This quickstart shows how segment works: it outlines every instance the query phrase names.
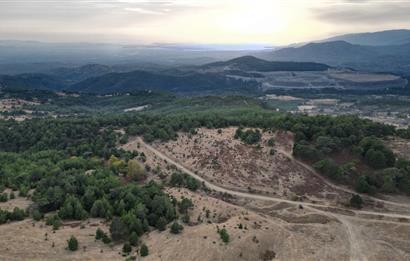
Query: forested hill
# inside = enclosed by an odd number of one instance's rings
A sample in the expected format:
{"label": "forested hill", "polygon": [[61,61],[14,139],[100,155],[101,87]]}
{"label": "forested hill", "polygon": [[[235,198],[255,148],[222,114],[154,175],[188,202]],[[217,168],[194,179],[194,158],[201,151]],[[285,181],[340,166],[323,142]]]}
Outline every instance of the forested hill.
{"label": "forested hill", "polygon": [[122,73],[111,73],[99,77],[91,78],[70,87],[70,91],[76,91],[94,93],[130,92],[134,91],[143,90],[163,91],[164,90],[172,92],[192,92],[213,91],[233,89],[241,90],[250,88],[253,89],[257,88],[259,84],[255,82],[243,82],[243,81],[225,77],[224,75],[207,73],[207,74],[196,73],[194,72],[177,74],[154,73],[143,71],[132,71],[134,72]]}
{"label": "forested hill", "polygon": [[245,56],[227,61],[222,62],[210,63],[201,67],[206,69],[219,68],[232,70],[251,71],[265,72],[282,71],[323,71],[327,70],[331,67],[325,64],[309,62],[296,62],[274,61],[268,61],[251,56]]}
{"label": "forested hill", "polygon": [[44,74],[23,74],[14,76],[4,75],[0,75],[0,88],[17,89],[28,90],[28,89],[51,90],[59,90],[64,89],[67,87],[62,81],[55,77],[50,75]]}
{"label": "forested hill", "polygon": [[357,70],[390,72],[402,74],[410,74],[408,65],[410,60],[410,43],[400,45],[380,46],[369,46],[353,44],[343,41],[331,41],[333,42],[310,43],[300,47],[293,47],[280,49],[269,54],[264,53],[260,55],[262,58],[270,60],[282,60],[303,62],[307,61],[312,62],[325,63],[334,66],[350,67]]}

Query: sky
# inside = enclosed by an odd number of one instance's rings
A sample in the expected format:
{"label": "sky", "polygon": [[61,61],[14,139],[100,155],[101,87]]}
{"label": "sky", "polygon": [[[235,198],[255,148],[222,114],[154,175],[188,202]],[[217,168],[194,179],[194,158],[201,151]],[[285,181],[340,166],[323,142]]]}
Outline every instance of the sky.
{"label": "sky", "polygon": [[0,39],[31,40],[54,42],[101,42],[137,44],[162,43],[240,44],[258,43],[273,45],[289,44],[325,38],[339,34],[394,29],[410,29],[410,0],[210,0],[89,0],[0,0]]}

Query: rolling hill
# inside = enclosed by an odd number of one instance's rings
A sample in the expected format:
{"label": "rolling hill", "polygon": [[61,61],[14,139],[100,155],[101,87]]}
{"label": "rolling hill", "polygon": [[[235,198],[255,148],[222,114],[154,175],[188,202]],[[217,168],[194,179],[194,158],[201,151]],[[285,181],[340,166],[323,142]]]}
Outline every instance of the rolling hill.
{"label": "rolling hill", "polygon": [[12,76],[8,75],[4,75],[0,76],[0,88],[23,89],[28,89],[51,90],[61,90],[67,87],[62,81],[55,77],[50,75],[42,74],[21,74]]}
{"label": "rolling hill", "polygon": [[279,71],[324,71],[330,68],[328,65],[310,62],[283,62],[269,61],[257,58],[253,56],[244,56],[227,61],[212,63],[203,66],[200,68],[207,69],[235,70],[244,71],[268,72]]}
{"label": "rolling hill", "polygon": [[70,90],[75,91],[95,93],[129,92],[140,90],[151,90],[177,92],[195,92],[218,91],[229,89],[241,90],[248,89],[255,89],[260,85],[254,81],[249,82],[228,78],[220,74],[205,74],[193,72],[175,74],[155,73],[144,71],[132,71],[134,72],[122,73],[112,73],[97,77],[91,78],[77,84],[71,85]]}

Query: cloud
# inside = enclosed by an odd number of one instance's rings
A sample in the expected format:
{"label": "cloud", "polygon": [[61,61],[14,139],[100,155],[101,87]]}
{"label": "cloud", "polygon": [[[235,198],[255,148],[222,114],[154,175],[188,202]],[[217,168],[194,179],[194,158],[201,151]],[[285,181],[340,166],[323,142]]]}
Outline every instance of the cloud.
{"label": "cloud", "polygon": [[365,0],[358,1],[344,0],[330,4],[320,7],[312,8],[311,10],[314,16],[319,20],[330,23],[348,25],[357,24],[361,25],[366,24],[370,25],[373,23],[383,23],[381,24],[401,22],[410,24],[410,19],[409,15],[410,11],[410,2],[406,1],[397,1],[393,0],[387,1],[381,1],[373,0],[375,1]]}
{"label": "cloud", "polygon": [[149,15],[163,15],[164,13],[165,12],[154,11],[142,8],[136,7],[128,7],[124,9],[124,10],[132,12],[135,12],[140,14]]}

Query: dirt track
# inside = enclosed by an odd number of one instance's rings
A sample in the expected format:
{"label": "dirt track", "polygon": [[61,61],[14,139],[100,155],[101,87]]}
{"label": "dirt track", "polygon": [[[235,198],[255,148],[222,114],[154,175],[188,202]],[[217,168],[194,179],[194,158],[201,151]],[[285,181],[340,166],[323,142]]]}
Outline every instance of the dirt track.
{"label": "dirt track", "polygon": [[[196,174],[179,163],[170,158],[161,152],[157,150],[150,145],[144,142],[142,139],[139,138],[133,141],[139,143],[144,146],[160,158],[167,161],[175,166],[179,169],[203,183],[207,187],[212,190],[223,193],[226,193],[235,196],[247,198],[251,199],[262,200],[287,203],[295,205],[300,205],[314,207],[319,207],[325,208],[329,207],[326,205],[304,202],[298,202],[279,198],[268,196],[254,194],[250,193],[240,192],[227,189],[217,185],[211,183]],[[406,215],[393,213],[385,213],[369,211],[363,211],[353,210],[349,209],[349,211],[359,214],[374,215],[378,218],[380,216],[390,217],[397,218],[406,218],[410,219],[410,215]],[[399,204],[394,202],[386,201],[387,203],[392,204]],[[410,206],[402,204],[398,205],[403,206],[410,207]]]}
{"label": "dirt track", "polygon": [[[360,260],[372,260],[372,247],[369,248],[369,240],[373,240],[371,244],[377,244],[392,245],[382,239],[377,242],[362,232],[362,228],[363,224],[368,224],[369,226],[388,225],[395,227],[409,226],[410,220],[410,215],[406,214],[402,214],[391,211],[378,212],[369,210],[355,210],[331,206],[324,203],[318,203],[294,201],[277,197],[237,191],[213,183],[196,174],[187,167],[166,155],[157,149],[150,145],[145,143],[141,138],[137,138],[129,143],[128,149],[135,147],[132,143],[141,145],[148,151],[163,161],[165,161],[198,180],[211,190],[221,193],[225,193],[236,197],[239,199],[254,200],[264,202],[286,203],[297,207],[301,206],[310,210],[337,220],[344,227],[345,237],[350,246],[349,259],[353,261]],[[291,152],[287,152],[288,148],[278,150],[278,152],[284,155],[313,174],[317,175],[327,184],[340,191],[347,192],[351,194],[355,192],[349,190],[331,183],[317,173],[309,166],[293,158]],[[395,206],[395,210],[408,210],[410,206],[385,200],[369,197],[373,202],[378,201]],[[401,250],[394,253],[400,260],[405,260],[409,255]]]}

